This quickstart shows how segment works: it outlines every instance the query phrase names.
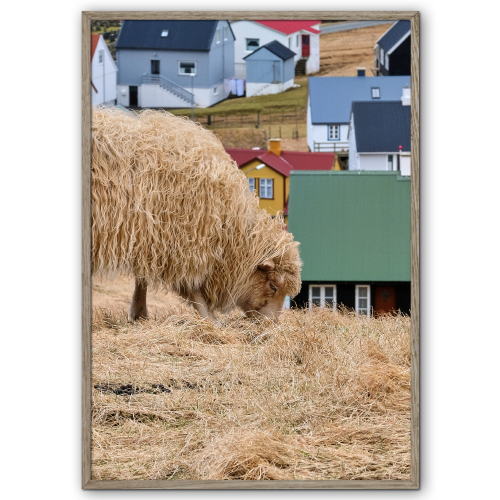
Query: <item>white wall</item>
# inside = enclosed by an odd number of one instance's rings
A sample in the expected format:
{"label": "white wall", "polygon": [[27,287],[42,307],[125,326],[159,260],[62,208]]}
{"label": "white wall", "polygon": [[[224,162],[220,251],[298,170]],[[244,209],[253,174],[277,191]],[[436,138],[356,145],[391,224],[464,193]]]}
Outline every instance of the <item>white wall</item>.
{"label": "white wall", "polygon": [[[117,68],[115,63],[104,40],[101,36],[97,45],[91,64],[91,80],[97,90],[97,93],[91,86],[92,100],[92,104],[102,104],[108,102],[113,101],[117,98],[116,79]],[[99,51],[104,49],[104,55],[103,62],[99,64]]]}
{"label": "white wall", "polygon": [[[306,66],[306,73],[310,74],[318,72],[320,68],[320,34],[310,34],[310,55],[307,61]],[[309,34],[307,31],[303,31],[304,34]]]}
{"label": "white wall", "polygon": [[[380,171],[388,171],[388,154],[358,154],[359,162],[357,170]],[[397,161],[395,154],[394,156],[394,161]],[[354,170],[350,164],[350,169]]]}
{"label": "white wall", "polygon": [[321,151],[326,152],[327,143],[333,152],[334,146],[336,150],[343,150],[348,151],[349,147],[348,134],[349,128],[349,124],[340,124],[340,140],[336,141],[328,141],[328,125],[326,124],[315,125],[311,123],[310,112],[310,106],[308,106],[308,115],[307,140],[309,148],[314,152],[314,142],[319,143],[323,143]]}
{"label": "white wall", "polygon": [[[189,108],[191,104],[158,85],[140,85],[138,88],[138,106],[144,108],[148,107],[157,108]],[[225,93],[223,84],[216,85],[218,94],[214,94],[213,87],[206,89],[193,89],[195,100],[195,107],[200,108],[204,108],[212,105],[227,97],[229,93]],[[117,103],[127,107],[129,106],[129,86],[117,86]],[[185,88],[190,92],[191,88]]]}
{"label": "white wall", "polygon": [[349,130],[349,170],[358,170],[359,166],[359,156],[357,152],[356,141],[355,130],[353,124],[353,117],[351,113],[351,118]]}
{"label": "white wall", "polygon": [[410,153],[402,152],[400,155],[400,167],[401,175],[408,176],[412,175],[411,174],[411,157]]}
{"label": "white wall", "polygon": [[283,92],[292,86],[294,82],[294,78],[285,82],[276,84],[260,83],[246,83],[246,97],[250,97],[256,95],[256,94],[261,95],[275,94]]}

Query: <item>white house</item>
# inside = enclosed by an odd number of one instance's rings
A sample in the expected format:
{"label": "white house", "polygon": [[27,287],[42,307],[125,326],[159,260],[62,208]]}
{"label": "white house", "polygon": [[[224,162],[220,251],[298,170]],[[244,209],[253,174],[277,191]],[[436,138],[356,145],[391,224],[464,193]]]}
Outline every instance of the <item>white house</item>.
{"label": "white house", "polygon": [[246,66],[244,58],[264,45],[275,40],[295,52],[294,61],[298,71],[302,65],[306,74],[318,72],[320,67],[319,46],[319,39],[320,33],[319,29],[320,21],[284,20],[255,21],[243,20],[231,21],[231,27],[236,38],[234,51],[235,57],[235,77],[239,79],[246,79]]}
{"label": "white house", "polygon": [[116,44],[118,72],[118,103],[126,107],[149,108],[186,108],[192,106],[203,108],[213,105],[227,98],[230,91],[230,83],[234,76],[234,36],[227,20],[126,20],[122,24]]}
{"label": "white house", "polygon": [[349,170],[380,171],[398,171],[405,176],[411,175],[411,110],[410,87],[403,88],[401,100],[395,101],[373,101],[353,102],[352,107],[349,131]]}
{"label": "white house", "polygon": [[356,77],[309,77],[309,83],[307,113],[307,141],[310,151],[314,152],[329,151],[340,152],[349,150],[349,127],[352,104],[355,101],[377,101],[400,100],[403,87],[410,84],[410,76],[382,76],[374,77],[358,76]]}
{"label": "white house", "polygon": [[92,104],[101,104],[110,103],[114,104],[117,97],[117,67],[101,34],[91,34],[91,90]]}

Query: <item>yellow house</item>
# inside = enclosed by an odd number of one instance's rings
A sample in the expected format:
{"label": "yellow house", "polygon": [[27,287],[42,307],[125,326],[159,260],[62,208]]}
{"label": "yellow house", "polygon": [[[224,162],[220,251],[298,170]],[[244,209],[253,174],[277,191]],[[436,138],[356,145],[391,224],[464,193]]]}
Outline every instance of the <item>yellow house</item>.
{"label": "yellow house", "polygon": [[233,158],[249,180],[250,188],[257,193],[260,208],[264,208],[270,215],[274,216],[280,211],[284,212],[285,223],[288,223],[288,212],[289,178],[291,170],[327,170],[340,169],[336,155],[332,153],[319,153],[288,151],[281,151],[281,139],[270,139],[268,149],[247,149],[225,148],[229,155]]}

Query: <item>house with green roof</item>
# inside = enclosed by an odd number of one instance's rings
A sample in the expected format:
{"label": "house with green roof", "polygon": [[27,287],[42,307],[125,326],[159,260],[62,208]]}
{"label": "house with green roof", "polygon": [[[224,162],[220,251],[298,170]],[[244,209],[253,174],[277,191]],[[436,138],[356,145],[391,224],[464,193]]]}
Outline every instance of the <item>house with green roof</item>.
{"label": "house with green roof", "polygon": [[303,263],[301,292],[292,300],[292,306],[309,307],[313,304],[323,307],[336,307],[341,304],[368,316],[385,312],[399,311],[410,314],[411,233],[410,216],[410,196],[411,178],[397,172],[379,171],[292,171],[290,175],[290,185],[288,229],[300,243],[300,253]]}

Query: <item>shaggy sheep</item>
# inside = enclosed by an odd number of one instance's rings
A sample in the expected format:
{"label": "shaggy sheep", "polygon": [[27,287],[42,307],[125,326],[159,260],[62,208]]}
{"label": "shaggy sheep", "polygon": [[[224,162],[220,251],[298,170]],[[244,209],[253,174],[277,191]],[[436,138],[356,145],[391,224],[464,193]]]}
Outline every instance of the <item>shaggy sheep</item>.
{"label": "shaggy sheep", "polygon": [[258,199],[250,192],[246,177],[237,167],[214,135],[197,124],[168,113],[148,110],[136,115],[110,108],[94,108],[92,120],[92,268],[94,275],[113,277],[122,274],[134,275],[136,284],[130,311],[131,318],[147,317],[146,297],[147,287],[162,286],[191,301],[202,317],[214,320],[213,310],[229,311],[237,305],[250,315],[258,313],[272,319],[278,319],[286,295],[294,296],[299,292],[301,261],[292,234],[285,232],[282,217],[271,218],[264,210],[258,209]]}

